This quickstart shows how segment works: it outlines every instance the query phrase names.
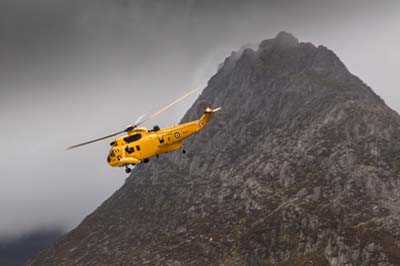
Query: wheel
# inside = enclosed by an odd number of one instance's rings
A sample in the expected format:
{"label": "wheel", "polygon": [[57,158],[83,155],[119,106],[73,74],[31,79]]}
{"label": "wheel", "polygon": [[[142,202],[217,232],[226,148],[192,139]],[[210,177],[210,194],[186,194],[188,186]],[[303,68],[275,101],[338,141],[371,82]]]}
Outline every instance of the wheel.
{"label": "wheel", "polygon": [[143,160],[144,163],[148,163],[149,161],[149,159],[147,158]]}
{"label": "wheel", "polygon": [[184,150],[183,148],[182,153],[185,154],[186,152],[185,148]]}
{"label": "wheel", "polygon": [[128,167],[126,167],[125,171],[128,175],[131,171],[132,170]]}

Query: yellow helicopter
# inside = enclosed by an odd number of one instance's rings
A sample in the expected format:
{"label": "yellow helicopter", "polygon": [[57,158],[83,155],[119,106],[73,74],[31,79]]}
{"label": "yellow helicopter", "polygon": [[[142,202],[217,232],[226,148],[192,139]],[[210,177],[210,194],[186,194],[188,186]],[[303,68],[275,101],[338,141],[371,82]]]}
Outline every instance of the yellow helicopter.
{"label": "yellow helicopter", "polygon": [[[174,126],[161,129],[156,125],[150,130],[139,126],[170,108],[177,103],[195,92],[197,88],[174,101],[153,114],[146,117],[133,125],[129,125],[126,129],[106,136],[68,147],[67,150],[73,149],[79,147],[119,135],[123,133],[128,134],[114,140],[110,143],[111,147],[107,160],[108,164],[113,167],[125,167],[126,174],[131,172],[130,165],[134,166],[141,163],[147,163],[151,157],[183,148],[183,141],[190,136],[204,128],[208,123],[213,114],[222,108],[211,109],[207,108],[200,119]],[[181,152],[185,153],[184,148]]]}

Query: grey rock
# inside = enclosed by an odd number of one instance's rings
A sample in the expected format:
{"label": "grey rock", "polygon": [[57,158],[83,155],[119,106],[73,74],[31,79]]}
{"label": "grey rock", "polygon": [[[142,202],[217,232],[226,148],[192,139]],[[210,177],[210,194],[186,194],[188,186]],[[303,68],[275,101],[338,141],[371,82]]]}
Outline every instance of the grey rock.
{"label": "grey rock", "polygon": [[300,42],[289,33],[280,33],[276,38],[261,42],[257,50],[247,49],[226,59],[182,121],[197,119],[206,106],[223,107],[208,127],[184,143],[188,154],[173,153],[136,168],[125,184],[77,227],[54,246],[29,262],[31,266],[90,265],[295,265],[400,265],[400,116],[393,111],[362,81],[350,73],[336,55],[325,47]]}

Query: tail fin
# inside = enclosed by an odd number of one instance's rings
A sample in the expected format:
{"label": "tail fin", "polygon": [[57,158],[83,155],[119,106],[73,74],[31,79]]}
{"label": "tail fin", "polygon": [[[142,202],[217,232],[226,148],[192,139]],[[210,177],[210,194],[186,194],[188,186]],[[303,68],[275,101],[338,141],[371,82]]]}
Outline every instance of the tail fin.
{"label": "tail fin", "polygon": [[211,109],[212,108],[207,108],[204,112],[203,116],[199,119],[199,130],[205,127],[208,123],[210,119],[213,114],[214,113],[222,109],[221,108],[220,106],[219,108]]}

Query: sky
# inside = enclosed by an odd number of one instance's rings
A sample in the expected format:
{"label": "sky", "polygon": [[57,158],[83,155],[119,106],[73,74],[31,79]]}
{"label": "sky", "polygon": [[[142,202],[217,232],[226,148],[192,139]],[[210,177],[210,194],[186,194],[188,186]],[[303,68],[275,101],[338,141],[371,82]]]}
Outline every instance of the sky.
{"label": "sky", "polygon": [[[265,39],[272,38],[282,30],[292,33],[301,41],[326,46],[334,51],[350,70],[375,90],[391,108],[400,112],[400,74],[400,54],[398,47],[400,40],[400,1],[341,0],[337,1],[289,0],[242,1],[236,0],[53,0],[0,0],[0,148],[0,239],[27,233],[32,230],[55,227],[71,230],[124,183],[126,175],[123,169],[110,168],[106,162],[109,140],[66,152],[65,147],[123,129],[143,114],[153,112],[194,88],[204,88],[209,78],[217,72],[217,67],[231,51],[250,43],[256,44]],[[177,123],[202,90],[144,126],[151,127],[155,124],[165,127]]]}

